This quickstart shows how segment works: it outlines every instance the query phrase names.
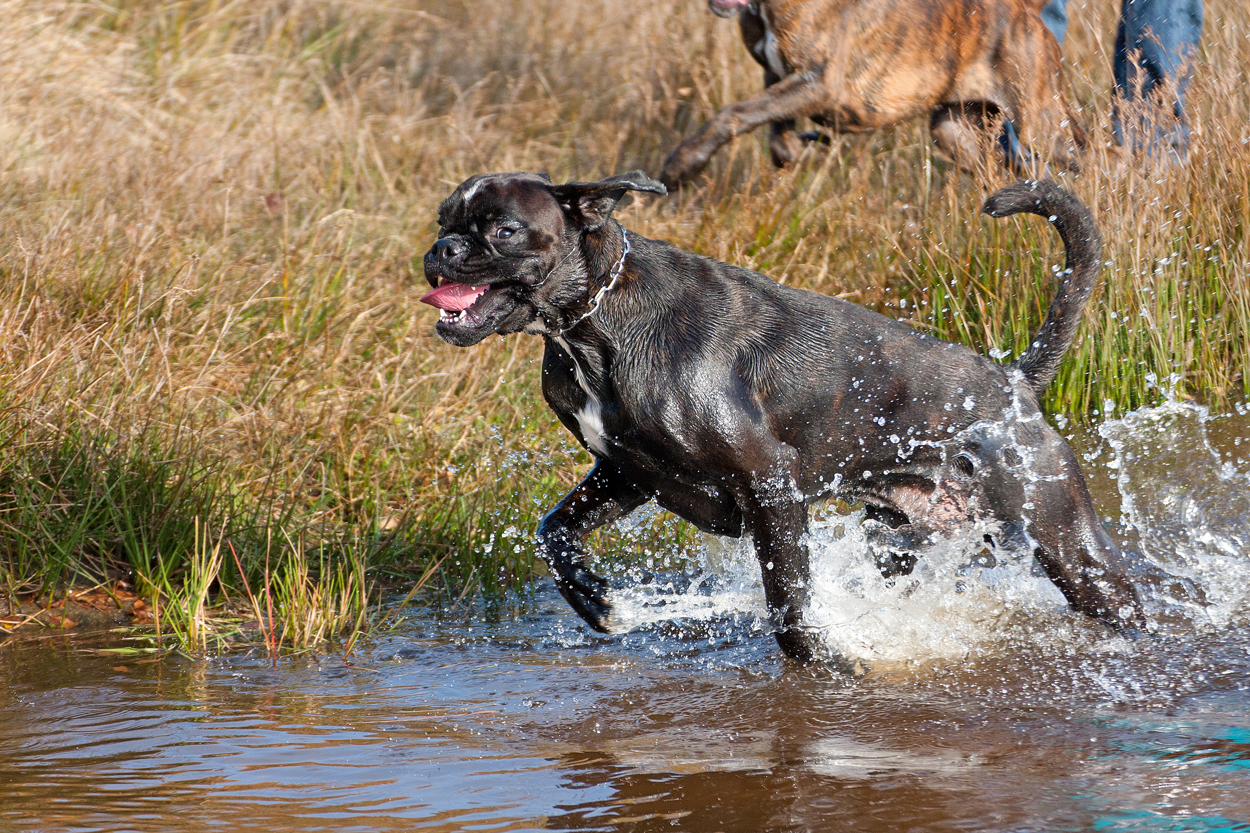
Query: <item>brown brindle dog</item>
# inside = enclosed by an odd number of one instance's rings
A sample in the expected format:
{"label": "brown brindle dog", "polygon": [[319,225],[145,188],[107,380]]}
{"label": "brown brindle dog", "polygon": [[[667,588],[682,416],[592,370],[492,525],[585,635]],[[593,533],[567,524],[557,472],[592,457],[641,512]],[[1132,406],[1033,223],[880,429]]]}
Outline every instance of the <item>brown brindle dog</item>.
{"label": "brown brindle dog", "polygon": [[696,176],[720,147],[736,136],[770,122],[772,158],[779,167],[797,158],[805,138],[795,134],[795,120],[803,116],[834,132],[864,132],[892,126],[913,116],[929,114],[931,132],[940,153],[966,170],[973,170],[996,140],[1004,164],[1018,174],[1038,174],[1046,160],[1071,169],[1087,141],[1066,100],[1059,45],[1039,16],[1044,0],[708,0],[711,11],[723,17],[738,13],[745,46],[765,70],[765,91],[750,99],[724,107],[705,125],[679,145],[665,161],[660,179],[670,187]]}

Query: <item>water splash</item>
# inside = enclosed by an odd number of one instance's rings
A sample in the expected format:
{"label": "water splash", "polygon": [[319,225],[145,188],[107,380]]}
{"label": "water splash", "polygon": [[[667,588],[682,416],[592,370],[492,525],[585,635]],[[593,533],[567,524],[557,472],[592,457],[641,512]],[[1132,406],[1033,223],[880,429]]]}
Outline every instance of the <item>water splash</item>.
{"label": "water splash", "polygon": [[[879,671],[893,667],[963,659],[980,652],[1009,650],[1020,643],[1068,652],[1118,653],[1129,646],[1097,623],[1069,611],[1064,598],[1036,564],[1027,545],[1018,551],[987,548],[983,541],[990,528],[977,525],[927,550],[911,575],[886,580],[876,568],[865,535],[862,512],[843,515],[815,510],[809,535],[813,581],[808,623],[823,635],[832,652],[859,666]],[[1166,630],[1227,628],[1250,619],[1250,466],[1225,458],[1211,438],[1211,425],[1220,425],[1237,434],[1244,425],[1244,415],[1212,415],[1206,407],[1174,399],[1103,422],[1097,429],[1104,455],[1120,500],[1121,518],[1117,533],[1151,619]],[[651,576],[645,584],[628,583],[613,595],[617,625],[626,631],[680,619],[703,621],[729,617],[745,618],[752,629],[768,629],[768,616],[755,555],[749,542],[707,537],[705,549],[682,575]]]}
{"label": "water splash", "polygon": [[819,630],[836,655],[877,670],[896,663],[911,664],[938,659],[960,659],[1013,631],[1030,616],[1041,618],[1063,612],[1067,604],[1055,586],[1034,566],[1031,553],[988,549],[984,543],[989,526],[974,525],[926,550],[910,575],[885,579],[875,566],[858,515],[823,518],[812,525],[811,546],[813,557],[813,591],[808,623]]}
{"label": "water splash", "polygon": [[1114,473],[1121,501],[1121,522],[1142,557],[1156,615],[1167,620],[1180,617],[1219,628],[1245,622],[1250,611],[1250,473],[1220,453],[1211,439],[1211,428],[1226,420],[1241,420],[1241,415],[1212,415],[1206,406],[1171,398],[1160,406],[1141,409],[1099,425],[1098,432],[1114,453],[1108,466]]}
{"label": "water splash", "polygon": [[[1044,618],[1066,616],[1066,600],[1026,554],[987,549],[983,542],[988,527],[974,527],[929,549],[910,576],[886,579],[875,566],[863,528],[863,513],[814,515],[809,536],[813,582],[808,624],[822,634],[831,651],[855,667],[879,669],[898,663],[908,665],[936,659],[955,659]],[[758,564],[750,541],[707,537],[705,549],[690,568],[688,577],[672,576],[629,585],[613,594],[615,621],[626,630],[677,619],[701,621],[733,616],[747,618],[752,629],[767,629],[768,616]]]}

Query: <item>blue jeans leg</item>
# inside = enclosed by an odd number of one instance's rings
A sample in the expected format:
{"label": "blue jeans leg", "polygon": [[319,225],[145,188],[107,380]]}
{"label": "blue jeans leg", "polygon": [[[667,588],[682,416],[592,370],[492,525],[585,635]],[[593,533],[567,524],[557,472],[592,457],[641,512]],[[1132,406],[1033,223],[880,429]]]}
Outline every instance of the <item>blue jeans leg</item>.
{"label": "blue jeans leg", "polygon": [[1045,24],[1055,36],[1057,41],[1062,45],[1066,32],[1068,22],[1066,11],[1066,0],[1049,0],[1040,12],[1042,19]]}
{"label": "blue jeans leg", "polygon": [[1118,144],[1130,142],[1134,148],[1148,153],[1167,151],[1183,156],[1188,143],[1189,130],[1184,113],[1184,100],[1203,24],[1202,0],[1123,0],[1121,18],[1116,37],[1114,71],[1117,101],[1113,127]]}

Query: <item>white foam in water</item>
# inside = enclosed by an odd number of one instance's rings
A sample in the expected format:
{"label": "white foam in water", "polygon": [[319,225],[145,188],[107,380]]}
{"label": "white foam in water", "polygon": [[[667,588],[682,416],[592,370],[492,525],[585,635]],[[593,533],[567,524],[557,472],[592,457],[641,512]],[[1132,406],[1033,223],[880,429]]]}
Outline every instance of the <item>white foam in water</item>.
{"label": "white foam in water", "polygon": [[957,659],[995,639],[1024,612],[1062,610],[1066,605],[1061,593],[1043,576],[1033,575],[1031,555],[986,551],[982,544],[986,529],[972,527],[964,534],[926,550],[910,575],[886,580],[873,562],[857,516],[833,517],[814,523],[810,541],[813,560],[813,590],[808,623],[821,631],[832,650],[841,657],[879,668],[884,664],[919,662],[937,659]]}
{"label": "white foam in water", "polygon": [[[832,652],[851,663],[880,669],[884,665],[959,658],[999,636],[1007,622],[1025,611],[1062,611],[1067,607],[1061,593],[1043,576],[1033,574],[1032,559],[1000,551],[991,556],[981,545],[985,529],[969,529],[967,535],[927,551],[911,575],[887,580],[874,565],[861,525],[863,515],[814,515],[809,541],[813,575],[812,598],[806,622],[822,633]],[[749,542],[709,537],[707,551],[696,568],[702,576],[682,591],[656,584],[630,586],[613,594],[614,623],[624,630],[673,619],[705,620],[735,614],[752,616],[762,624],[768,620],[759,567]]]}
{"label": "white foam in water", "polygon": [[706,536],[704,553],[692,567],[698,576],[685,590],[677,590],[670,584],[657,583],[633,585],[612,594],[614,629],[629,630],[649,624],[676,619],[706,620],[738,614],[752,616],[762,621],[769,617],[764,597],[759,567],[749,542]]}
{"label": "white foam in water", "polygon": [[1209,429],[1217,420],[1245,418],[1241,416],[1213,416],[1205,406],[1172,399],[1159,406],[1141,409],[1100,425],[1097,432],[1108,442],[1114,456],[1108,465],[1114,473],[1121,498],[1122,524],[1131,531],[1132,541],[1152,565],[1190,583],[1159,581],[1152,602],[1182,611],[1194,622],[1224,628],[1250,616],[1250,474],[1222,458],[1211,441]]}
{"label": "white foam in water", "polygon": [[[974,528],[925,552],[910,576],[884,579],[872,560],[862,527],[862,512],[844,516],[814,510],[810,534],[813,581],[807,624],[820,631],[835,655],[878,671],[893,665],[957,659],[1029,633],[1066,639],[1081,631],[1082,618],[1069,612],[1064,598],[1026,552],[988,552],[982,544],[987,529]],[[1250,615],[1250,474],[1222,460],[1207,436],[1210,412],[1192,403],[1171,401],[1104,422],[1097,430],[1112,452],[1110,462],[1120,493],[1124,544],[1143,553],[1150,575],[1134,575],[1151,618],[1179,610],[1192,625],[1226,627]],[[675,619],[704,620],[743,614],[766,630],[768,618],[758,566],[750,542],[708,537],[707,551],[692,565],[697,577],[684,589],[671,584],[630,585],[613,593],[614,623],[621,631]],[[1114,650],[1117,642],[1092,625],[1089,632],[1102,650]],[[1056,636],[1059,621],[1069,621],[1077,630]]]}

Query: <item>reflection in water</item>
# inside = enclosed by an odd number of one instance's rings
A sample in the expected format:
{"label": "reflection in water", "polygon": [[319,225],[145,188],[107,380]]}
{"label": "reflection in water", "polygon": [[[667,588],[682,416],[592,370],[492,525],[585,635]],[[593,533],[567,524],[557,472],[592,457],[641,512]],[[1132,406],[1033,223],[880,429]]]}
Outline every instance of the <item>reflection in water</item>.
{"label": "reflection in water", "polygon": [[715,548],[695,575],[667,575],[618,595],[636,628],[609,638],[586,632],[549,588],[503,610],[452,619],[415,607],[403,627],[342,656],[186,658],[112,652],[117,638],[9,641],[0,655],[0,830],[352,830],[1011,831],[1250,831],[1250,657],[1246,463],[1239,456],[1247,422],[1175,403],[1107,423],[1075,443],[1086,454],[1102,511],[1112,514],[1161,632],[1133,642],[1113,637],[1068,612],[1025,560],[933,560],[919,585],[886,585],[859,571],[857,526],[830,518],[817,533],[819,589],[832,645],[857,657],[866,673],[858,678],[786,664],[765,632],[750,553]]}

